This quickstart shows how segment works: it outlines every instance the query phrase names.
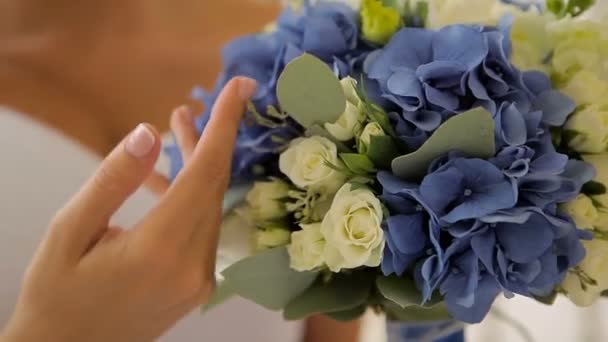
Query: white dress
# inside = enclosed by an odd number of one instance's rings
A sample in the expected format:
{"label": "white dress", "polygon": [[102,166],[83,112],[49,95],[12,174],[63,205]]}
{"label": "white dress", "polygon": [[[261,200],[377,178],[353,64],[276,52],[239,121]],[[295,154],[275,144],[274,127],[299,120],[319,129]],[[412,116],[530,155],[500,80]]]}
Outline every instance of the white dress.
{"label": "white dress", "polygon": [[[0,107],[0,329],[8,319],[18,295],[22,275],[44,232],[50,218],[79,188],[100,162],[99,158],[69,139],[57,132],[28,119],[24,116]],[[207,341],[300,342],[301,323],[284,323],[279,313],[270,312],[242,299],[235,299],[203,316],[197,310],[184,319],[161,340],[169,342]],[[114,222],[123,226],[129,226],[156,203],[156,197],[142,189],[135,194],[114,218]]]}

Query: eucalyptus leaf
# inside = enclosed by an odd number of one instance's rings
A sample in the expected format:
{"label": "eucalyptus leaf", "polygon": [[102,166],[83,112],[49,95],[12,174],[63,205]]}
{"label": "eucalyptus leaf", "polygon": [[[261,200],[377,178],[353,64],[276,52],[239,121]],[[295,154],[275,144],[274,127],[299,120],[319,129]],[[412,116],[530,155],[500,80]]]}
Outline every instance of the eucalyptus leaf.
{"label": "eucalyptus leaf", "polygon": [[390,169],[391,165],[391,161],[399,155],[399,151],[396,144],[394,142],[392,137],[388,136],[371,136],[369,145],[368,145],[366,153],[376,166],[382,169]]}
{"label": "eucalyptus leaf", "polygon": [[477,108],[454,116],[441,125],[420,149],[412,153],[395,158],[392,162],[392,170],[395,175],[406,180],[417,180],[423,177],[432,161],[453,150],[459,150],[470,157],[483,158],[492,157],[495,153],[495,139],[494,132],[495,128],[492,116],[487,110]]}
{"label": "eucalyptus leaf", "polygon": [[553,305],[555,302],[558,296],[558,293],[554,291],[550,294],[546,296],[540,297],[533,297],[539,302],[548,305]]}
{"label": "eucalyptus leaf", "polygon": [[234,293],[251,300],[271,310],[282,310],[286,305],[312,285],[318,274],[314,272],[297,272],[290,267],[290,260],[285,246],[265,251],[240,261],[227,268],[222,274],[229,283]]}
{"label": "eucalyptus leaf", "polygon": [[327,64],[311,54],[304,54],[290,62],[279,77],[277,85],[277,97],[282,109],[301,125],[307,128],[315,124],[320,124],[328,122],[335,122],[346,109],[346,97],[339,81]]}
{"label": "eucalyptus leaf", "polygon": [[324,283],[320,282],[311,287],[292,301],[286,306],[283,314],[285,319],[290,320],[299,320],[315,314],[319,314],[350,310],[357,308],[365,303],[371,292],[373,281],[373,276],[365,273],[355,273],[350,275],[342,274],[335,274],[328,283]]}
{"label": "eucalyptus leaf", "polygon": [[413,279],[409,277],[399,277],[395,275],[389,276],[379,276],[376,281],[376,285],[380,293],[387,299],[395,303],[401,307],[418,306],[422,303],[422,297],[420,292],[417,288]]}
{"label": "eucalyptus leaf", "polygon": [[349,170],[350,170],[356,175],[366,175],[372,173],[376,171],[374,164],[366,155],[354,153],[340,153],[339,155],[341,159]]}
{"label": "eucalyptus leaf", "polygon": [[234,296],[235,294],[234,290],[230,286],[228,282],[224,280],[216,286],[215,290],[211,296],[208,301],[202,308],[203,313],[204,313],[216,307],[217,306],[222,304]]}
{"label": "eucalyptus leaf", "polygon": [[314,136],[319,136],[324,137],[332,141],[336,146],[339,152],[344,153],[350,153],[353,151],[344,144],[344,143],[338,140],[333,136],[324,128],[318,124],[314,124],[308,128],[305,132],[305,136],[309,137]]}
{"label": "eucalyptus leaf", "polygon": [[602,297],[608,297],[608,290],[601,293]]}
{"label": "eucalyptus leaf", "polygon": [[415,322],[419,322],[440,321],[452,319],[447,309],[444,304],[441,304],[428,308],[413,306],[403,308],[391,301],[386,300],[383,305],[388,320],[392,321]]}
{"label": "eucalyptus leaf", "polygon": [[325,313],[325,315],[337,321],[346,322],[355,320],[361,317],[365,313],[367,309],[367,305],[363,305],[350,309],[341,311],[331,312]]}

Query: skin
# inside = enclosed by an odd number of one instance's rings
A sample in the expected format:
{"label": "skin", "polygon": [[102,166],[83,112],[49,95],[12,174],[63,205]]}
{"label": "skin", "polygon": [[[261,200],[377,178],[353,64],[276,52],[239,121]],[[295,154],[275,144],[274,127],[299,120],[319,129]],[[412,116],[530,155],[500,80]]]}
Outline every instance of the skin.
{"label": "skin", "polygon": [[108,156],[94,175],[70,201],[57,214],[26,275],[22,292],[13,317],[0,338],[1,342],[38,341],[150,341],[157,338],[191,310],[207,301],[215,286],[214,267],[222,212],[221,207],[223,195],[228,185],[232,151],[239,121],[254,87],[244,92],[243,84],[254,82],[243,78],[231,80],[220,96],[213,112],[209,128],[197,143],[184,169],[159,202],[142,220],[129,230],[108,226],[109,219],[132,193],[139,188],[151,172],[160,152],[159,134],[149,125],[150,131],[155,137],[153,146],[143,155],[136,156],[128,152],[125,139]]}
{"label": "skin", "polygon": [[[198,0],[106,0],[102,1],[46,0],[0,0],[0,104],[7,105],[31,116],[35,119],[60,130],[103,157],[139,122],[149,122],[163,132],[168,130],[168,115],[176,104],[184,103],[195,85],[211,88],[221,68],[221,47],[235,37],[258,31],[278,15],[280,8],[278,1],[244,0],[202,1]],[[201,108],[191,103],[198,113]]]}

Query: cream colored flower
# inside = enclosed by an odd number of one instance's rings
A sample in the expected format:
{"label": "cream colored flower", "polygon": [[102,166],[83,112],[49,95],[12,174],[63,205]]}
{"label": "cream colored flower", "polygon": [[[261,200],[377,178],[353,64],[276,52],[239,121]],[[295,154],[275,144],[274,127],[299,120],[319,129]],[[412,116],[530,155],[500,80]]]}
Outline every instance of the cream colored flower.
{"label": "cream colored flower", "polygon": [[353,190],[351,184],[345,184],[337,193],[332,204],[321,225],[321,231],[327,243],[325,250],[325,261],[331,272],[338,272],[343,269],[350,269],[362,266],[376,267],[380,264],[385,243],[384,238],[384,233],[381,227],[383,213],[380,201],[368,188],[360,188]]}
{"label": "cream colored flower", "polygon": [[345,112],[340,116],[336,122],[332,123],[325,123],[324,127],[335,138],[340,141],[347,141],[353,139],[357,131],[361,129],[362,124],[365,119],[365,116],[359,108],[360,100],[355,91],[356,82],[352,77],[347,77],[341,80],[342,87],[347,98],[347,102]]}
{"label": "cream colored flower", "polygon": [[290,189],[288,184],[280,180],[271,180],[273,181],[255,182],[253,187],[246,197],[246,201],[250,208],[253,219],[257,222],[279,219],[286,216],[288,213],[283,202],[281,200],[287,196]]}
{"label": "cream colored flower", "polygon": [[320,230],[321,228],[321,223],[315,223],[313,224],[302,224],[301,226],[302,230],[293,232],[291,238],[291,243],[287,248],[290,258],[290,264],[293,269],[300,272],[312,270],[324,266],[324,251],[326,242]]}
{"label": "cream colored flower", "polygon": [[343,185],[346,180],[346,176],[342,173],[337,171],[326,165],[327,162],[337,166],[343,166],[338,156],[337,147],[333,142],[326,138],[318,136],[313,136],[306,138],[298,138],[293,140],[288,149],[281,154],[279,160],[279,167],[282,173],[286,175],[295,185],[303,189],[309,189],[324,194],[329,194],[334,193]]}
{"label": "cream colored flower", "polygon": [[589,105],[578,111],[569,118],[564,128],[566,131],[570,131],[573,135],[568,143],[570,147],[576,151],[583,153],[600,153],[608,151],[608,111],[597,105]]}
{"label": "cream colored flower", "polygon": [[597,239],[590,241],[582,241],[587,253],[585,258],[579,266],[580,271],[584,272],[584,276],[590,277],[597,282],[597,285],[586,284],[586,285],[581,284],[581,280],[580,275],[574,272],[568,274],[562,285],[568,296],[576,305],[583,306],[588,306],[594,303],[600,296],[603,291],[608,289],[608,241]]}
{"label": "cream colored flower", "polygon": [[377,123],[375,122],[371,122],[366,125],[363,130],[360,136],[360,142],[364,144],[365,146],[369,146],[371,139],[372,136],[382,136],[386,135],[384,131],[381,126]]}
{"label": "cream colored flower", "polygon": [[278,224],[273,224],[271,225],[263,226],[258,228],[254,235],[254,239],[255,249],[259,251],[269,249],[286,245],[290,242],[291,235],[291,231],[286,227],[284,227]]}
{"label": "cream colored flower", "polygon": [[[603,154],[595,154],[583,155],[583,160],[593,165],[596,171],[596,176],[594,181],[608,187],[608,152]],[[608,193],[604,194],[590,196],[593,201],[600,212],[600,219],[602,214],[608,212]]]}
{"label": "cream colored flower", "polygon": [[583,194],[579,194],[576,199],[563,205],[562,205],[561,209],[571,216],[575,222],[578,228],[585,229],[593,229],[595,226],[599,217],[598,209],[594,205],[592,200],[587,196]]}

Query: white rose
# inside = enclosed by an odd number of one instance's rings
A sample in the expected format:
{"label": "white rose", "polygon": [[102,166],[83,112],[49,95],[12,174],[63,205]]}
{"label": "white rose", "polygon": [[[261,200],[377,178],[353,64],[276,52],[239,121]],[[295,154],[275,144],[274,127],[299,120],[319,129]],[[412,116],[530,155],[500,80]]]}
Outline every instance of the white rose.
{"label": "white rose", "polygon": [[585,291],[581,285],[581,281],[579,277],[576,273],[568,273],[568,274],[562,285],[568,296],[576,305],[583,306],[588,306],[594,303],[595,300],[598,299],[603,291],[608,289],[608,242],[600,239],[596,239],[589,241],[582,241],[587,253],[585,258],[579,267],[583,272],[597,282],[596,286],[587,284]]}
{"label": "white rose", "polygon": [[[593,165],[596,171],[596,176],[594,181],[602,184],[608,188],[608,152],[603,154],[587,155],[583,155],[583,160]],[[606,194],[590,196],[595,202],[597,206],[601,217],[602,212],[608,212],[608,193]]]}
{"label": "white rose", "polygon": [[600,109],[600,106],[594,104],[585,107],[581,110],[573,114],[568,120],[564,128],[568,131],[572,131],[574,134],[572,138],[569,142],[569,146],[576,151],[583,153],[599,153],[608,151],[608,111]]}
{"label": "white rose", "polygon": [[574,100],[578,106],[588,104],[606,105],[608,102],[606,95],[608,92],[608,83],[599,78],[597,74],[587,70],[581,70],[574,75],[560,90]]}
{"label": "white rose", "polygon": [[457,24],[475,24],[496,25],[502,16],[506,14],[518,14],[523,12],[519,7],[507,4],[494,0],[432,0],[427,2],[428,8],[427,27],[437,29],[448,25]]}
{"label": "white rose", "polygon": [[328,139],[320,136],[313,136],[306,138],[298,138],[293,140],[288,149],[281,154],[279,160],[279,165],[280,171],[284,174],[297,186],[303,189],[309,189],[324,194],[334,193],[343,185],[346,180],[346,176],[342,173],[335,170],[325,164],[327,162],[337,166],[344,166],[339,158],[336,145]]}
{"label": "white rose", "polygon": [[254,240],[255,248],[259,251],[286,245],[289,243],[291,236],[291,232],[285,227],[278,225],[269,225],[271,226],[262,227],[257,230],[254,235]]}
{"label": "white rose", "polygon": [[562,205],[561,209],[572,217],[576,224],[578,228],[585,229],[593,229],[595,226],[599,217],[598,211],[594,205],[592,200],[587,196],[583,194],[579,194],[576,199],[563,205]]}
{"label": "white rose", "polygon": [[284,217],[288,214],[284,204],[280,200],[288,195],[289,185],[281,180],[271,180],[273,181],[259,182],[255,182],[253,187],[247,195],[246,197],[246,201],[250,208],[253,219],[258,222],[272,220]]}
{"label": "white rose", "polygon": [[382,136],[386,135],[382,128],[379,124],[375,122],[371,122],[366,125],[363,130],[360,136],[360,142],[364,144],[365,146],[369,146],[371,139],[372,136]]}
{"label": "white rose", "polygon": [[302,230],[293,232],[291,238],[291,243],[287,248],[290,258],[290,265],[294,270],[302,272],[316,269],[324,265],[324,251],[326,242],[320,230],[321,228],[321,223],[316,223],[312,224],[301,224]]}
{"label": "white rose", "polygon": [[325,261],[331,272],[338,272],[342,269],[350,269],[362,266],[376,267],[380,264],[385,243],[383,231],[381,225],[383,214],[381,203],[369,189],[363,187],[352,191],[351,184],[345,184],[337,193],[330,209],[322,222],[321,231],[326,240]]}
{"label": "white rose", "polygon": [[335,123],[325,123],[324,127],[335,138],[340,141],[347,141],[353,139],[357,130],[359,130],[365,118],[365,116],[359,108],[360,100],[355,91],[356,81],[350,77],[345,77],[341,82],[347,100],[345,112],[341,115]]}

